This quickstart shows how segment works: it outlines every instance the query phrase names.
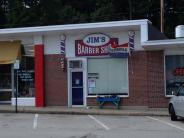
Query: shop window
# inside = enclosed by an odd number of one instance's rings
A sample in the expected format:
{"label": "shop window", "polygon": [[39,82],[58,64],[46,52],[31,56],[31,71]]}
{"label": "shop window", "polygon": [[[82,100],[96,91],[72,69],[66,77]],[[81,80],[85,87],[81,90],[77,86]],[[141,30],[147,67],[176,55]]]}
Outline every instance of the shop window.
{"label": "shop window", "polygon": [[7,64],[3,65],[0,65],[0,89],[11,89],[11,65],[9,64],[5,65]]}
{"label": "shop window", "polygon": [[22,60],[21,63],[20,68],[15,74],[15,78],[16,80],[18,76],[18,97],[34,97],[34,57],[32,57],[24,56],[23,58],[22,56]]}
{"label": "shop window", "polygon": [[111,94],[124,95],[128,95],[128,60],[125,58],[105,58],[101,59],[97,58],[99,59],[88,59],[88,95],[102,95]]}
{"label": "shop window", "polygon": [[0,66],[0,99],[1,103],[3,101],[10,101],[12,96],[12,91],[11,76],[11,65],[9,64],[3,64],[1,65]]}
{"label": "shop window", "polygon": [[172,91],[176,91],[180,86],[184,84],[184,56],[182,55],[170,55],[165,57],[165,62],[166,78],[166,94],[167,96],[172,95]]}
{"label": "shop window", "polygon": [[[13,49],[13,51],[9,50],[9,49],[3,53],[7,53],[4,55],[10,55],[7,57],[13,57],[13,60],[12,58],[10,63],[10,61],[4,62],[1,58],[0,73],[0,102],[6,103],[5,102],[9,103],[11,100],[11,98],[15,96],[16,90],[18,90],[18,97],[34,97],[34,46],[21,46],[21,54],[19,53],[20,44],[17,44],[15,48],[16,50]],[[20,68],[17,70],[15,70],[14,71],[12,62],[14,61],[14,56],[16,57],[20,57],[18,58],[20,61]],[[10,54],[6,54],[8,53],[8,51],[11,51]],[[18,53],[17,53],[14,51],[19,51]],[[15,52],[14,54],[11,53]],[[14,81],[13,79],[14,77]],[[14,87],[13,85],[14,83]]]}

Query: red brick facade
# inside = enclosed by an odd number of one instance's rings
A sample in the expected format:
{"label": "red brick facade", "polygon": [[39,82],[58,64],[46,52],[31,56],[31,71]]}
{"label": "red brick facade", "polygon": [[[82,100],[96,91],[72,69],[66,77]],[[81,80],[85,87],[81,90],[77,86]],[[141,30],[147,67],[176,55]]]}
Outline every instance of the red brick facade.
{"label": "red brick facade", "polygon": [[[165,97],[164,84],[164,56],[163,51],[155,51],[149,52],[141,51],[137,51],[132,54],[129,58],[128,66],[129,72],[129,97],[125,98],[122,98],[122,105],[125,106],[146,106],[152,108],[156,108],[167,107],[167,104],[169,99]],[[60,67],[60,56],[58,55],[48,55],[46,56],[45,57],[45,89],[46,95],[45,99],[46,103],[46,106],[53,106],[62,105],[67,106],[68,102],[67,101],[67,73],[62,71]],[[91,97],[87,98],[87,105],[90,106],[95,106],[97,105],[96,100],[96,98],[89,98]]]}
{"label": "red brick facade", "polygon": [[147,52],[147,76],[148,84],[147,82],[148,100],[148,106],[151,107],[159,108],[166,107],[168,106],[169,98],[166,98],[165,95],[164,83],[165,85],[164,78],[164,55],[163,51],[157,51],[153,52]]}
{"label": "red brick facade", "polygon": [[64,72],[61,67],[60,58],[62,56],[58,55],[45,55],[45,103],[46,101],[45,105],[48,106],[67,106],[68,104],[68,99],[67,94],[68,96],[67,89],[67,75],[66,71]]}
{"label": "red brick facade", "polygon": [[[150,108],[158,108],[167,107],[169,98],[165,98],[164,83],[164,55],[163,51],[156,51],[152,52],[138,51],[140,52],[135,52],[128,58],[129,62],[128,66],[129,72],[129,97],[125,98],[122,98],[122,105],[125,106],[146,106]],[[96,105],[96,99],[94,98],[88,98],[88,105]]]}

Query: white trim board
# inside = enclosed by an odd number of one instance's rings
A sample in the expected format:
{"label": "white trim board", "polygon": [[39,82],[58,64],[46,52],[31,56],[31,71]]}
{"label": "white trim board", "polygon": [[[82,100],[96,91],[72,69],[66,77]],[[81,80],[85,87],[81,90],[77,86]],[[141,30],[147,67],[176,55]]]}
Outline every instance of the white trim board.
{"label": "white trim board", "polygon": [[141,43],[142,47],[146,50],[162,50],[174,48],[184,48],[184,38],[180,38],[182,39],[168,39],[160,40],[146,41]]}
{"label": "white trim board", "polygon": [[89,29],[96,28],[96,29],[100,28],[121,27],[128,27],[128,28],[132,26],[138,26],[148,24],[148,23],[151,24],[151,22],[150,21],[146,19],[141,19],[143,20],[137,20],[119,21],[107,22],[89,23],[74,24],[64,25],[56,25],[46,26],[30,27],[16,28],[4,29],[0,29],[0,35],[10,34],[25,33],[33,33],[55,31],[69,31],[74,30]]}

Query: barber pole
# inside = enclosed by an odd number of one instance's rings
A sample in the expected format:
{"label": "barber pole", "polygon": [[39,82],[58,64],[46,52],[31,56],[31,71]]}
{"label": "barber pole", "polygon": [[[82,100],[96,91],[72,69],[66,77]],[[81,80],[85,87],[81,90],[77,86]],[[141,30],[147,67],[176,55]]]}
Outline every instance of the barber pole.
{"label": "barber pole", "polygon": [[129,54],[131,54],[131,53],[134,49],[134,40],[135,32],[134,31],[130,31],[128,35],[129,37]]}
{"label": "barber pole", "polygon": [[60,60],[61,68],[64,72],[65,68],[65,43],[66,37],[63,33],[63,35],[61,35],[60,48],[61,59]]}

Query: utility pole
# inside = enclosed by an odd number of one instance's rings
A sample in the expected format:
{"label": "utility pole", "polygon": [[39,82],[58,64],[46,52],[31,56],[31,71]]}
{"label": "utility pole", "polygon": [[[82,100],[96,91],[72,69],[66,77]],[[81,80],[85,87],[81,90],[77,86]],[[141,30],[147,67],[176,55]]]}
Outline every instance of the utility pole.
{"label": "utility pole", "polygon": [[128,0],[129,6],[129,20],[132,20],[132,0]]}
{"label": "utility pole", "polygon": [[164,33],[164,0],[160,0],[160,28],[162,33]]}

